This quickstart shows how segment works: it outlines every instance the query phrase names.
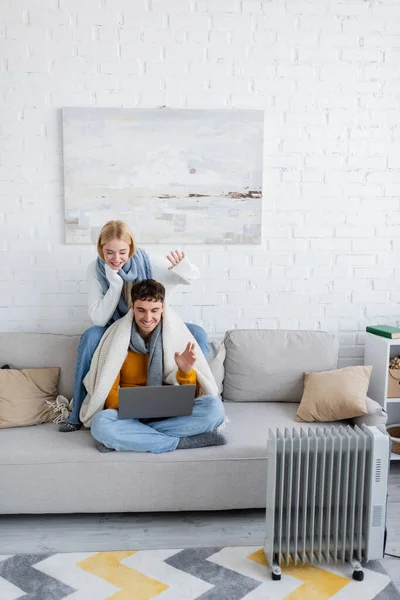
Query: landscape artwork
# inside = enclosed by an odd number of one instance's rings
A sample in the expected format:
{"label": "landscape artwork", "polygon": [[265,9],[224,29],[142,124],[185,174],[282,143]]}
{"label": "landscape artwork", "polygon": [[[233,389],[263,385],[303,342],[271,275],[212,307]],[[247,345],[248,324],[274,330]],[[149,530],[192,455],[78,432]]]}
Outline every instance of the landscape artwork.
{"label": "landscape artwork", "polygon": [[67,243],[79,244],[94,243],[103,224],[110,219],[121,219],[129,224],[140,244],[260,244],[261,238],[264,111],[247,110],[135,109],[111,108],[63,108],[62,113],[65,208],[65,238]]}

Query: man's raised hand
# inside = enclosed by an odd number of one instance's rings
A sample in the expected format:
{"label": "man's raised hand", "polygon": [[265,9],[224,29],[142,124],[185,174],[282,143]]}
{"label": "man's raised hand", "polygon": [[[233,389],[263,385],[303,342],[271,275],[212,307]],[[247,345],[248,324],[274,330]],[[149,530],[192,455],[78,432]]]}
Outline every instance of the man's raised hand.
{"label": "man's raised hand", "polygon": [[176,352],[174,356],[176,364],[179,370],[184,373],[188,373],[193,367],[196,361],[195,347],[195,343],[188,342],[188,343],[185,349],[182,353]]}

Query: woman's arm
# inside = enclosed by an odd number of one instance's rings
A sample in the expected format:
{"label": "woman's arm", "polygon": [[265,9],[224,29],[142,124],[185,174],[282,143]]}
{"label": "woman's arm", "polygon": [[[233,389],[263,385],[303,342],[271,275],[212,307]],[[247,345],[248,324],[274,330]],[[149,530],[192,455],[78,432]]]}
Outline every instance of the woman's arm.
{"label": "woman's arm", "polygon": [[149,256],[153,273],[153,278],[163,284],[168,292],[173,288],[180,284],[187,285],[191,284],[200,278],[200,273],[198,268],[194,265],[185,257],[176,265],[172,266],[167,257],[153,256]]}
{"label": "woman's arm", "polygon": [[[118,274],[118,272],[112,269],[106,264],[105,269],[106,275],[110,285],[109,289],[104,293],[97,277],[96,266],[96,261],[94,261],[88,266],[87,275],[88,297],[88,310],[89,316],[94,325],[105,326],[109,321],[114,313],[120,299],[124,282]],[[194,265],[185,257],[177,264],[171,267],[171,262],[165,257],[149,256],[153,274],[153,278],[163,284],[166,289],[167,297],[169,297],[173,289],[180,284],[189,285],[200,278],[200,273],[197,267]]]}
{"label": "woman's arm", "polygon": [[88,310],[89,316],[94,325],[103,326],[107,325],[113,314],[118,304],[122,292],[123,282],[117,271],[112,270],[108,265],[105,265],[106,276],[110,283],[110,286],[105,295],[98,280],[96,270],[96,260],[88,266],[87,273],[88,297]]}

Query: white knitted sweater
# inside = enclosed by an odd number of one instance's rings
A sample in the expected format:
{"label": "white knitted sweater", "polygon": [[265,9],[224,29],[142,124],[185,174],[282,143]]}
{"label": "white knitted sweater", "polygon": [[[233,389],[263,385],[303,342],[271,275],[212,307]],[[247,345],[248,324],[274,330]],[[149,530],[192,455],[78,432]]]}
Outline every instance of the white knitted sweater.
{"label": "white knitted sweater", "polygon": [[[124,282],[117,271],[113,271],[107,264],[105,267],[106,275],[110,285],[108,290],[105,294],[97,276],[96,260],[89,265],[87,272],[88,304],[89,316],[95,326],[106,326],[110,320],[116,308],[123,291]],[[172,294],[179,284],[190,285],[200,277],[199,269],[186,258],[169,270],[170,264],[167,259],[149,255],[154,279],[164,285],[166,293],[166,301],[170,302]]]}
{"label": "white knitted sweater", "polygon": [[[133,312],[131,308],[126,315],[117,321],[107,329],[98,346],[93,356],[90,369],[84,380],[84,384],[88,393],[81,407],[80,418],[85,427],[90,427],[94,415],[103,409],[108,395],[116,378],[119,373],[126,358],[129,348],[133,318]],[[174,357],[175,352],[182,352],[189,341],[195,343],[197,360],[194,366],[196,373],[201,395],[218,395],[218,388],[207,362],[200,348],[183,321],[171,308],[166,306],[163,315],[163,382],[169,384],[177,384],[176,376],[177,368]]]}

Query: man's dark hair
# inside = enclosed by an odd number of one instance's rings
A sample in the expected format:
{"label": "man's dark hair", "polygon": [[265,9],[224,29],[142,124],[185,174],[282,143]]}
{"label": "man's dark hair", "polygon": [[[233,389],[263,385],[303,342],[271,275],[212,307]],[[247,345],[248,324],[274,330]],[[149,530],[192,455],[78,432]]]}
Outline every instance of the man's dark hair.
{"label": "man's dark hair", "polygon": [[165,289],[163,285],[153,279],[147,279],[134,284],[132,285],[131,291],[131,295],[132,307],[136,300],[146,301],[147,300],[164,302],[165,296]]}

